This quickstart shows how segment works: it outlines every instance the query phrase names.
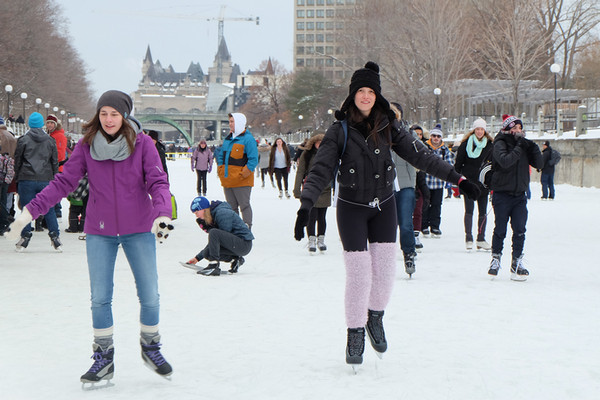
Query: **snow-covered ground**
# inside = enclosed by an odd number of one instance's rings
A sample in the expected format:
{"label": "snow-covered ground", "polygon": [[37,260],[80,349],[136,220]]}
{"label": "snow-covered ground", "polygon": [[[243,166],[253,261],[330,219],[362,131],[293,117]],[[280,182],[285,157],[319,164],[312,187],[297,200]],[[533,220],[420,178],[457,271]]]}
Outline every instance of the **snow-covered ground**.
{"label": "snow-covered ground", "polygon": [[[78,379],[90,366],[92,334],[85,243],[74,234],[62,233],[64,253],[54,253],[46,233],[36,233],[25,253],[15,253],[14,244],[0,238],[0,398],[7,399],[330,399],[596,399],[600,390],[600,322],[599,305],[600,270],[597,259],[598,206],[600,190],[558,185],[556,201],[540,201],[540,184],[532,183],[525,257],[532,276],[524,283],[510,281],[508,268],[510,243],[507,238],[503,269],[493,282],[487,275],[490,253],[464,251],[463,205],[460,199],[444,200],[442,223],[443,239],[424,239],[425,250],[417,258],[417,273],[408,281],[399,255],[395,290],[384,319],[390,349],[380,361],[367,343],[364,365],[356,376],[344,361],[346,334],[343,306],[344,272],[333,207],[328,212],[327,253],[309,256],[305,242],[295,242],[292,232],[298,200],[278,200],[276,190],[258,185],[253,191],[255,247],[237,276],[204,277],[180,266],[177,261],[187,260],[206,244],[206,234],[199,229],[187,207],[195,195],[195,178],[186,159],[168,163],[174,193],[179,205],[179,217],[171,237],[158,250],[160,281],[163,354],[174,367],[173,381],[164,380],[143,366],[139,348],[138,303],[130,270],[121,252],[117,261],[113,307],[115,322],[115,387],[83,393]],[[209,175],[209,198],[224,199],[221,188],[214,173]],[[65,230],[68,204],[65,199],[61,230]],[[493,227],[493,211],[487,231],[489,241]]]}

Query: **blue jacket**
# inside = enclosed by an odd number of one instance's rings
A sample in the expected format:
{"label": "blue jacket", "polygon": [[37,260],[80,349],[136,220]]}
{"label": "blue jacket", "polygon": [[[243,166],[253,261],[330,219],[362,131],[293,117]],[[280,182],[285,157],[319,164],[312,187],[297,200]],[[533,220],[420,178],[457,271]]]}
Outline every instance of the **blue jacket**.
{"label": "blue jacket", "polygon": [[242,133],[234,138],[231,133],[225,138],[220,150],[216,156],[216,160],[218,166],[217,170],[222,186],[226,188],[254,186],[254,171],[258,163],[258,151],[257,144],[250,131],[247,129]]}

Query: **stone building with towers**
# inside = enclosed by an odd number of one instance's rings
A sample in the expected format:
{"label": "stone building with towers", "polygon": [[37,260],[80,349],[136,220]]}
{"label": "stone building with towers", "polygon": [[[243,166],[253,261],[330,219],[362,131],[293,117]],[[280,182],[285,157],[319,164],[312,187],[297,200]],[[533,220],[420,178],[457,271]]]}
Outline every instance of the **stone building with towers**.
{"label": "stone building with towers", "polygon": [[[206,73],[199,63],[191,62],[186,72],[176,72],[172,65],[164,67],[159,60],[154,61],[148,45],[142,66],[142,76],[137,89],[132,95],[134,102],[136,116],[146,121],[144,125],[163,132],[162,138],[166,140],[179,140],[182,134],[188,142],[194,142],[200,137],[219,139],[226,128],[227,114],[235,111],[246,102],[250,92],[248,87],[264,85],[273,74],[273,68],[270,59],[266,71],[249,71],[244,75],[238,64],[233,63],[225,39],[221,38],[213,63]],[[178,125],[173,131],[164,120],[172,121],[172,126]]]}

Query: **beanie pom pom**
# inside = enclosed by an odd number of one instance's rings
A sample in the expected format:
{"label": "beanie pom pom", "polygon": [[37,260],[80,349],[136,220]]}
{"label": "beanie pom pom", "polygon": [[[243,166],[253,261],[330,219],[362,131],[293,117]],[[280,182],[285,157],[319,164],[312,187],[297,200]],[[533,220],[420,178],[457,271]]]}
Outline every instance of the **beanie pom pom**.
{"label": "beanie pom pom", "polygon": [[365,65],[365,68],[370,69],[376,72],[377,73],[379,73],[380,70],[378,64],[372,61],[368,61]]}
{"label": "beanie pom pom", "polygon": [[502,117],[503,120],[505,120],[510,116],[507,114],[503,114]]}
{"label": "beanie pom pom", "polygon": [[344,112],[340,110],[336,110],[334,114],[335,118],[340,121],[344,119],[345,119],[346,115],[345,112]]}

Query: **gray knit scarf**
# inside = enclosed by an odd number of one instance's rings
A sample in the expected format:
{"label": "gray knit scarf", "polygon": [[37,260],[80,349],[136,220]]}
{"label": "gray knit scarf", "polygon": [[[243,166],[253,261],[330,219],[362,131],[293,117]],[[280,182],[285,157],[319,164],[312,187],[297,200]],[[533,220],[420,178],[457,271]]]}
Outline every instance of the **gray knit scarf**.
{"label": "gray knit scarf", "polygon": [[125,137],[122,135],[110,143],[100,131],[98,131],[95,136],[91,145],[90,154],[93,159],[99,161],[109,160],[118,161],[124,160],[130,156],[130,151]]}

